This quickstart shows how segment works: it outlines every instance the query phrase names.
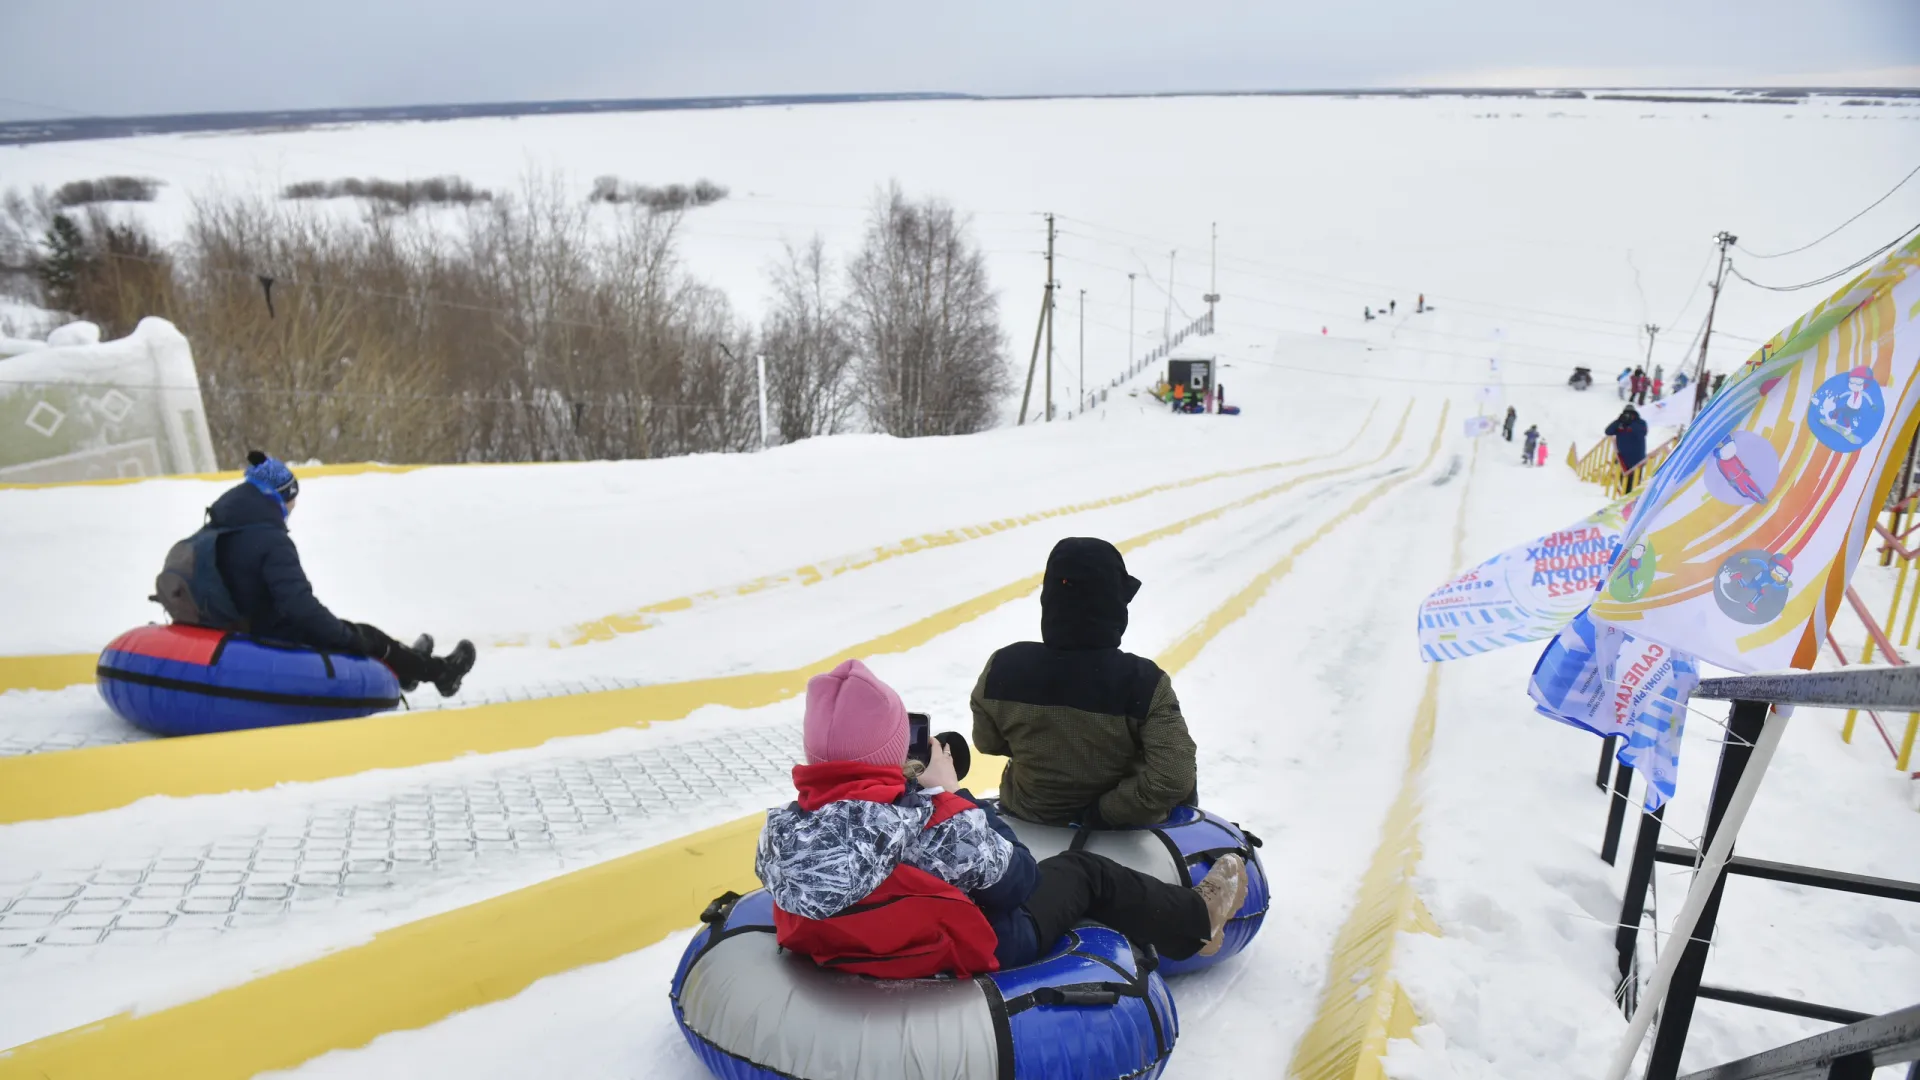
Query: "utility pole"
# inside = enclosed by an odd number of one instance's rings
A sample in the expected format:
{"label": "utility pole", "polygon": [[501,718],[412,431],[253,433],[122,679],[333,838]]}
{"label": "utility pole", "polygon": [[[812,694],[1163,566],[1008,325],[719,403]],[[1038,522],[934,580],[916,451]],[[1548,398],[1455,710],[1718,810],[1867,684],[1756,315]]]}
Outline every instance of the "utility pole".
{"label": "utility pole", "polygon": [[1055,297],[1058,285],[1054,275],[1054,227],[1052,215],[1048,215],[1049,234],[1047,260],[1048,283],[1046,297],[1046,338],[1045,415],[1049,423],[1054,417],[1054,400],[1052,394],[1052,383],[1054,344],[1053,340]]}
{"label": "utility pole", "polygon": [[1170,352],[1171,346],[1171,315],[1173,304],[1173,291],[1177,249],[1170,250],[1169,279],[1167,285],[1167,299],[1163,321],[1163,347]]}
{"label": "utility pole", "polygon": [[[1728,264],[1728,248],[1737,242],[1737,237],[1723,230],[1714,237],[1719,247],[1719,266],[1713,283],[1709,310],[1701,341],[1701,346],[1694,379],[1698,385],[1706,376],[1706,361],[1714,316]],[[1696,390],[1696,416],[1706,399]]]}
{"label": "utility pole", "polygon": [[1079,359],[1078,389],[1080,400],[1079,410],[1083,412],[1087,409],[1088,397],[1084,381],[1085,341],[1085,303],[1086,291],[1083,287],[1079,292],[1079,341],[1078,345]]}
{"label": "utility pole", "polygon": [[1043,302],[1036,328],[1036,334],[1024,389],[1018,424],[1023,425],[1027,417],[1043,332],[1049,322],[1053,281],[1054,218],[1052,214],[1045,215],[1048,228],[1047,265],[1047,283],[1043,291]]}
{"label": "utility pole", "polygon": [[1128,351],[1128,370],[1130,375],[1134,373],[1134,365],[1139,362],[1135,342],[1135,315],[1136,311],[1135,296],[1135,273],[1129,273],[1129,328]]}
{"label": "utility pole", "polygon": [[1652,358],[1655,338],[1661,328],[1653,324],[1646,324],[1644,328],[1648,336],[1648,344],[1646,361],[1643,369],[1650,371],[1653,365]]}
{"label": "utility pole", "polygon": [[1212,233],[1210,249],[1210,267],[1209,290],[1204,298],[1208,305],[1208,313],[1206,333],[1210,335],[1215,332],[1215,306],[1219,299],[1217,288],[1217,221],[1212,226]]}

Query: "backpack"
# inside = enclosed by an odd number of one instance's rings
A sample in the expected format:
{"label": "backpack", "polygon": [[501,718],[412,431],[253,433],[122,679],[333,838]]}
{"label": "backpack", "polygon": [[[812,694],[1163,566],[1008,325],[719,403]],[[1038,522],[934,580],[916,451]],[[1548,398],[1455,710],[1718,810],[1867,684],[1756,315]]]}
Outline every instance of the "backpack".
{"label": "backpack", "polygon": [[245,632],[249,621],[241,615],[218,571],[217,542],[221,536],[256,526],[220,527],[208,525],[170,547],[161,572],[156,576],[156,593],[149,598],[162,606],[173,623]]}

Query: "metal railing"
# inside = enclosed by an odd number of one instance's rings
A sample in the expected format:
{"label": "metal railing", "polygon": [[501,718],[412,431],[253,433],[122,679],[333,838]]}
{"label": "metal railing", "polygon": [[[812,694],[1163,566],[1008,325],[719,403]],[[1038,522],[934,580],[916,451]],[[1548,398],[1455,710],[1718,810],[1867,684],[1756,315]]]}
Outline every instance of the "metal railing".
{"label": "metal railing", "polygon": [[1581,480],[1603,485],[1610,499],[1641,489],[1646,479],[1654,473],[1678,445],[1680,436],[1676,435],[1650,452],[1644,460],[1630,470],[1622,469],[1613,442],[1609,439],[1596,444],[1584,455],[1579,455],[1575,447],[1569,446],[1568,463]]}
{"label": "metal railing", "polygon": [[[1785,706],[1920,711],[1920,666],[1873,667],[1855,666],[1844,670],[1703,680],[1693,697],[1732,703],[1700,849],[1659,844],[1665,807],[1642,815],[1616,935],[1620,981],[1615,996],[1629,1015],[1636,1011],[1639,983],[1637,940],[1654,865],[1659,862],[1701,867],[1704,852],[1712,847],[1772,707]],[[1686,937],[1661,1009],[1645,1080],[1675,1080],[1696,1002],[1702,998],[1859,1027],[1904,1016],[1904,1012],[1877,1018],[1852,1010],[1770,994],[1703,984],[1703,976],[1726,877],[1716,875],[1694,928]],[[1793,864],[1735,857],[1726,862],[1725,874],[1920,903],[1920,884]],[[1798,1071],[1729,1072],[1712,1070],[1688,1078],[1867,1077],[1872,1072],[1826,1071],[1807,1064]],[[1632,772],[1622,768],[1613,804],[1622,804]],[[1870,1031],[1910,1032],[1902,1021],[1872,1027]],[[1860,1046],[1842,1040],[1831,1044],[1851,1046],[1849,1062],[1859,1062]],[[1613,844],[1618,839],[1615,810],[1610,808],[1609,827]],[[1897,1056],[1873,1060],[1880,1065],[1916,1060]],[[1867,1051],[1873,1055],[1897,1044],[1876,1044]],[[1750,1068],[1750,1059],[1720,1069]],[[1920,1080],[1920,1067],[1909,1075]]]}
{"label": "metal railing", "polygon": [[[1920,1004],[1894,1012],[1860,1020],[1849,1026],[1716,1067],[1687,1074],[1682,1080],[1868,1080],[1877,1067],[1920,1061]],[[1908,1072],[1910,1078],[1920,1074],[1920,1063]]]}
{"label": "metal railing", "polygon": [[[1906,645],[1913,639],[1916,611],[1920,609],[1920,574],[1915,574],[1916,559],[1920,559],[1920,540],[1912,547],[1905,546],[1907,539],[1920,530],[1920,524],[1902,528],[1920,497],[1917,493],[1894,504],[1884,512],[1884,520],[1877,516],[1873,528],[1881,539],[1881,566],[1898,565],[1895,587],[1884,626],[1877,622],[1851,587],[1846,598],[1868,630],[1868,639],[1863,648],[1860,663],[1871,663],[1876,647],[1891,664],[1906,664],[1895,646],[1894,631],[1900,624],[1900,614],[1905,600],[1905,620],[1897,638],[1898,645]],[[1897,743],[1877,712],[1865,710],[1891,755],[1898,770],[1906,773],[1913,768],[1915,743],[1920,739],[1920,713],[1910,713]],[[1842,739],[1851,744],[1859,710],[1850,710],[1843,724]],[[1838,643],[1829,635],[1829,643],[1843,665],[1848,662]],[[1914,586],[1908,594],[1910,580]]]}
{"label": "metal railing", "polygon": [[1107,385],[1109,389],[1117,387],[1162,360],[1170,357],[1172,351],[1191,337],[1214,334],[1215,318],[1213,311],[1194,318],[1185,326],[1173,332],[1171,339],[1151,350],[1143,356],[1129,364],[1123,373],[1112,378]]}

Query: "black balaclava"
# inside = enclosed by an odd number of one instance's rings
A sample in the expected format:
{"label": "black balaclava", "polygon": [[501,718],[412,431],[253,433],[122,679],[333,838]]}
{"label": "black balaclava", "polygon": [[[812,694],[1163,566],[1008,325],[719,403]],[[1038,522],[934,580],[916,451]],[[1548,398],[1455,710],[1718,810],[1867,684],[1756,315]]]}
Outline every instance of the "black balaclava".
{"label": "black balaclava", "polygon": [[1094,538],[1067,538],[1058,542],[1050,553],[1041,594],[1043,642],[1049,646],[1066,649],[1118,648],[1128,623],[1127,605],[1140,588],[1140,582],[1127,574],[1122,555],[1110,542]]}

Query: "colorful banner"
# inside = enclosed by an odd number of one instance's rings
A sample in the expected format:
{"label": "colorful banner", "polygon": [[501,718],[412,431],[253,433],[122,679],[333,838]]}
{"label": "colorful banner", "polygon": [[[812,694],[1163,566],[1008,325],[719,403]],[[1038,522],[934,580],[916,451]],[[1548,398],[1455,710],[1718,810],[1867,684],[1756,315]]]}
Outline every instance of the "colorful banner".
{"label": "colorful banner", "polygon": [[1656,809],[1673,795],[1687,701],[1699,678],[1699,663],[1694,657],[1656,642],[1639,639],[1617,627],[1595,621],[1583,611],[1548,645],[1536,667],[1528,690],[1541,714],[1602,736],[1625,736],[1618,760],[1641,771],[1647,779],[1646,810]]}
{"label": "colorful banner", "polygon": [[1709,403],[1649,484],[1628,525],[1622,554],[1592,610],[1595,620],[1671,645],[1738,672],[1810,666],[1866,541],[1874,511],[1883,501],[1920,395],[1920,238],[1916,238],[1768,343]]}
{"label": "colorful banner", "polygon": [[1498,554],[1431,594],[1419,607],[1418,632],[1423,657],[1430,661],[1448,660],[1551,637],[1594,600],[1595,590],[1604,582],[1633,502],[1625,499],[1564,529]]}

